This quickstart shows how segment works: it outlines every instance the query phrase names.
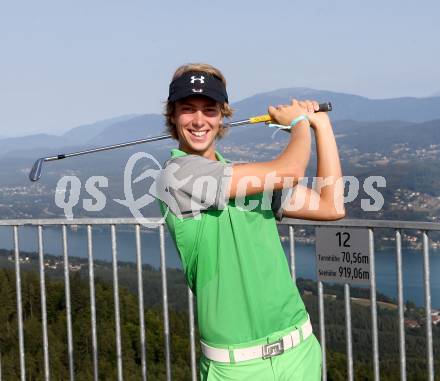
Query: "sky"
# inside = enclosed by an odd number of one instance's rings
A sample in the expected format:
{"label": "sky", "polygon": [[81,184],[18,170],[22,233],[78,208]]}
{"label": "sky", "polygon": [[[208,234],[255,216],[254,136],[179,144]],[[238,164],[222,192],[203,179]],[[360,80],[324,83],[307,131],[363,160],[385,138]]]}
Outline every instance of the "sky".
{"label": "sky", "polygon": [[171,76],[177,67],[188,62],[208,62],[220,68],[228,80],[228,92],[231,102],[262,92],[289,87],[303,87],[349,93],[374,98],[410,96],[423,97],[440,92],[439,1],[371,0],[261,1],[200,1],[79,0],[71,1],[18,1],[0,2],[0,136],[19,136],[41,132],[59,135],[73,127],[125,114],[161,112]]}

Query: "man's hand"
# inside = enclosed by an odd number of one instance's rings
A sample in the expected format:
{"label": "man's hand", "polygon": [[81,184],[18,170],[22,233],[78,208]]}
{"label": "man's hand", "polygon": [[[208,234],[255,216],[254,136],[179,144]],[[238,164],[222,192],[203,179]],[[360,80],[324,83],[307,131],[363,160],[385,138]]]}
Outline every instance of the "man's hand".
{"label": "man's hand", "polygon": [[308,112],[304,114],[308,116],[310,122],[311,128],[315,129],[321,126],[326,124],[330,124],[330,120],[328,116],[327,112],[315,112],[319,110],[319,105],[317,101],[306,100],[301,102],[300,100],[299,105]]}
{"label": "man's hand", "polygon": [[282,125],[289,126],[293,120],[301,115],[308,115],[307,107],[301,106],[301,102],[296,101],[298,100],[293,99],[290,105],[279,105],[276,107],[270,106],[268,111],[273,121],[277,123]]}
{"label": "man's hand", "polygon": [[309,119],[311,127],[314,129],[318,128],[318,126],[331,123],[330,122],[327,112],[315,112],[319,110],[319,102],[310,100],[299,101],[292,99],[291,105],[279,105],[276,107],[270,106],[268,110],[273,120],[277,123],[283,125],[289,126],[292,121],[296,118],[301,115],[306,115]]}

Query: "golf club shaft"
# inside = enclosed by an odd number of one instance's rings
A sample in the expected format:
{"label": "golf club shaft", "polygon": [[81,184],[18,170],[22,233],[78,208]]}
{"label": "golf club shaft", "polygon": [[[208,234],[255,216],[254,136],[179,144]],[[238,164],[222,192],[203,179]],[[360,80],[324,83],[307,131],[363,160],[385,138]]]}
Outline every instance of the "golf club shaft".
{"label": "golf club shaft", "polygon": [[71,153],[61,154],[54,156],[44,158],[44,161],[51,161],[58,160],[70,157],[93,153],[125,147],[144,143],[162,140],[167,139],[173,137],[169,134],[167,135],[162,135],[158,136],[139,140],[116,144],[108,146],[94,148],[82,151],[75,152]]}
{"label": "golf club shaft", "polygon": [[[139,144],[167,139],[173,137],[169,133],[168,135],[164,135],[132,141],[123,143],[120,143],[108,146],[95,148],[71,153],[61,154],[52,157],[44,158],[44,161],[51,161],[63,159],[69,157],[77,156],[92,153],[110,150]],[[224,127],[235,127],[240,125],[253,124],[265,122],[270,122],[271,118],[269,114],[266,114],[258,116],[252,117],[248,119],[226,123]],[[331,111],[331,103],[326,103],[318,105],[320,106],[317,112],[322,111]]]}
{"label": "golf club shaft", "polygon": [[[54,156],[46,157],[38,159],[34,164],[29,175],[30,181],[37,181],[41,176],[42,166],[44,162],[59,160],[66,158],[115,149],[140,144],[167,139],[172,137],[172,135],[168,134],[154,137],[148,138],[107,146],[94,148],[76,152],[61,154]],[[270,122],[271,118],[269,114],[252,117],[248,119],[231,122],[225,124],[225,127],[233,127],[243,125],[260,123],[265,122]],[[332,110],[332,106],[330,102],[320,104],[317,112],[327,112]]]}

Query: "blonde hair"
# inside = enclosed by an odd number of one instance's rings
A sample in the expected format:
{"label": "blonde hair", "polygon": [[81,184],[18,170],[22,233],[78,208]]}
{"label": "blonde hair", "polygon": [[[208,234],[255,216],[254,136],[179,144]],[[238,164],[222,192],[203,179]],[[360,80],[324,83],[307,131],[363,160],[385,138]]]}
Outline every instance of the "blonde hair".
{"label": "blonde hair", "polygon": [[[226,80],[221,71],[211,65],[203,63],[190,63],[181,66],[176,70],[172,78],[172,81],[180,77],[184,74],[188,72],[194,71],[198,71],[213,75],[220,79],[226,88]],[[167,101],[165,105],[165,110],[164,115],[166,119],[166,123],[167,131],[171,134],[173,138],[177,140],[178,138],[175,124],[171,120],[174,115],[175,111],[175,102]],[[220,111],[223,119],[224,117],[228,118],[233,115],[233,110],[230,105],[226,102],[222,103],[224,104],[220,104]],[[220,126],[220,128],[216,138],[222,138],[226,133],[227,129]]]}

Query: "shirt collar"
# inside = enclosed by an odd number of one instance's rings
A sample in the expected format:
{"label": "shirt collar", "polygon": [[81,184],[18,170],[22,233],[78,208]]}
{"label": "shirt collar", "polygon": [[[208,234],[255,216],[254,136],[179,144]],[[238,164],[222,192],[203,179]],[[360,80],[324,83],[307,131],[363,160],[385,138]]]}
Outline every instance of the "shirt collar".
{"label": "shirt collar", "polygon": [[[171,152],[171,157],[177,157],[189,155],[187,153],[181,150],[177,149],[172,149]],[[225,163],[227,162],[219,152],[215,151],[215,154],[218,161]]]}

